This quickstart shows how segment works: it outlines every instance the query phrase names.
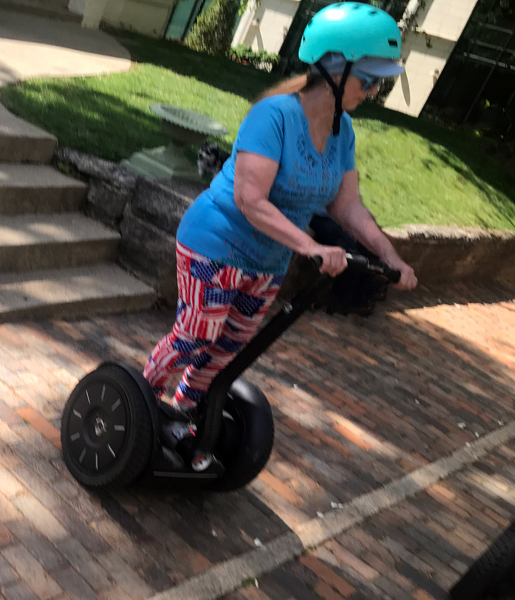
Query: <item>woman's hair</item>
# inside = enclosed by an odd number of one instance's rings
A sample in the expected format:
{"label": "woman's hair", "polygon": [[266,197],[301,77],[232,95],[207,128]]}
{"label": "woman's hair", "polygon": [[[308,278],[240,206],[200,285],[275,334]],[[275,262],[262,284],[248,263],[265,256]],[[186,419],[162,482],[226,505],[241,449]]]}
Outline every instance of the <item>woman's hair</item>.
{"label": "woman's hair", "polygon": [[309,72],[308,73],[285,80],[273,87],[268,89],[257,98],[255,102],[268,97],[285,94],[292,94],[302,92],[306,92],[324,82],[323,76]]}

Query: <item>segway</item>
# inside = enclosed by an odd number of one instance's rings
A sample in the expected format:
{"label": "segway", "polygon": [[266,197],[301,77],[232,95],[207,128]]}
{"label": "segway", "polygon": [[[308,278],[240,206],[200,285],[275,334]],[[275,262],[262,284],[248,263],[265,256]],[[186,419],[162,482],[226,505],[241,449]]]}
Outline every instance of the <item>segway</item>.
{"label": "segway", "polygon": [[[128,366],[112,362],[104,363],[80,381],[66,403],[62,418],[61,441],[65,463],[76,480],[84,486],[94,488],[118,488],[129,484],[142,477],[199,483],[215,491],[231,491],[242,487],[254,479],[265,466],[271,453],[274,437],[274,425],[271,408],[263,392],[240,376],[268,347],[312,305],[320,290],[332,278],[318,273],[310,283],[278,312],[254,337],[248,345],[214,379],[206,394],[204,408],[194,431],[175,442],[164,444],[160,435],[165,422],[170,428],[170,417],[163,402],[159,404],[150,385],[140,372]],[[381,274],[394,283],[400,279],[400,273],[379,262],[371,262],[364,256],[347,254],[348,268]],[[322,260],[317,256],[312,262],[319,267]]]}

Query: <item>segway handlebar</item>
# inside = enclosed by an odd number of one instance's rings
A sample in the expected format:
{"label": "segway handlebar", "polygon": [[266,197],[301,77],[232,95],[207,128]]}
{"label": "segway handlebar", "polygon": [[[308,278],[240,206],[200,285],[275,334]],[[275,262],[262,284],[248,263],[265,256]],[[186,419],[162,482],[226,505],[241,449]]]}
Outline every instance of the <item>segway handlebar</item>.
{"label": "segway handlebar", "polygon": [[[215,378],[208,389],[205,402],[206,410],[198,431],[193,451],[195,465],[198,458],[212,456],[212,452],[219,437],[222,425],[223,406],[231,385],[287,328],[293,324],[300,315],[312,305],[324,279],[329,276],[321,275],[312,279],[301,291],[297,292],[289,302],[285,302],[282,308],[254,337]],[[393,282],[399,281],[400,273],[381,262],[369,261],[365,256],[346,253],[349,268],[364,272],[382,274]],[[322,267],[323,261],[320,256],[315,256],[311,259],[318,268]],[[209,422],[209,427],[204,426]]]}
{"label": "segway handlebar", "polygon": [[[378,274],[383,276],[390,280],[393,283],[397,283],[400,279],[401,275],[400,271],[391,268],[383,262],[370,260],[365,256],[358,254],[352,254],[347,252],[346,256],[349,269],[359,272],[372,273]],[[310,258],[319,269],[323,265],[323,259],[319,256],[314,256]]]}

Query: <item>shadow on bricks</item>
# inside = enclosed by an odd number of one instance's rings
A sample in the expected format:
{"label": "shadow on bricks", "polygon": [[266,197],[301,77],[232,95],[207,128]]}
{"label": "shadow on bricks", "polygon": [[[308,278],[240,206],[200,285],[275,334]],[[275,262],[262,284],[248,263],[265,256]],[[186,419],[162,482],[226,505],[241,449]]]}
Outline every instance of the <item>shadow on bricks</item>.
{"label": "shadow on bricks", "polygon": [[[28,584],[15,564],[25,547],[34,560],[30,573],[44,573],[28,587],[48,586],[50,579],[68,594],[80,584],[82,597],[147,597],[223,561],[268,542],[339,505],[400,478],[419,467],[447,455],[515,418],[513,402],[515,318],[514,289],[500,284],[486,286],[458,285],[419,291],[412,295],[392,293],[387,304],[366,320],[314,313],[306,314],[247,371],[246,377],[262,388],[272,404],[276,423],[276,440],[272,457],[264,472],[244,490],[225,495],[208,494],[200,490],[148,489],[137,486],[112,494],[95,494],[78,486],[64,467],[55,437],[65,401],[78,380],[104,360],[120,360],[142,369],[154,344],[173,327],[174,313],[161,311],[70,321],[49,321],[0,325],[0,519],[9,530],[2,552],[15,571],[5,568],[11,586]],[[342,546],[339,560],[351,562],[348,588],[337,580],[325,581],[316,561],[290,567],[315,573],[313,594],[331,596],[327,588],[352,598],[413,594],[417,588],[434,595],[462,570],[478,548],[470,548],[472,536],[485,545],[508,518],[507,500],[500,503],[473,483],[501,472],[507,459],[502,453],[488,457],[465,481],[458,481],[450,491],[429,490],[415,507],[407,504],[399,521],[395,509],[386,520],[369,522]],[[459,534],[450,532],[460,506],[472,497],[478,506]],[[426,567],[434,571],[436,563],[442,564],[441,577],[422,575],[436,586],[412,579]],[[271,589],[287,588],[291,571],[273,578]],[[414,560],[429,540],[441,553]],[[420,530],[421,515],[436,515]],[[447,492],[457,499],[452,508],[444,500]],[[400,545],[407,550],[402,559],[393,558]],[[361,580],[375,579],[373,594]],[[360,560],[354,561],[342,552],[355,552]],[[393,578],[389,570],[401,560]],[[329,556],[321,554],[315,560],[326,561]],[[328,548],[332,556],[340,550]]]}

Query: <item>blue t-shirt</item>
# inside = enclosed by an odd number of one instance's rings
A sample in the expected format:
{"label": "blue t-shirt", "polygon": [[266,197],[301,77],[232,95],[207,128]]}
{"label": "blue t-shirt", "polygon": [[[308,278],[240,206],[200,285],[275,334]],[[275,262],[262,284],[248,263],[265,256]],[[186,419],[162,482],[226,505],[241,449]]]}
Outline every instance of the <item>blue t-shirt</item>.
{"label": "blue t-shirt", "polygon": [[339,136],[329,136],[323,155],[315,149],[310,135],[308,122],[297,94],[267,97],[254,105],[242,123],[230,157],[209,188],[199,196],[186,212],[177,231],[177,240],[189,248],[217,262],[251,271],[274,274],[285,274],[292,253],[290,249],[267,236],[252,225],[235,204],[234,195],[235,164],[238,151],[246,151],[270,158],[280,164],[269,195],[269,201],[300,229],[304,230],[315,212],[328,205],[336,195],[344,173],[355,168],[355,138],[350,117],[343,112]]}

